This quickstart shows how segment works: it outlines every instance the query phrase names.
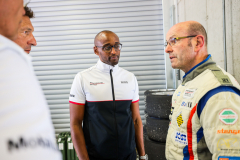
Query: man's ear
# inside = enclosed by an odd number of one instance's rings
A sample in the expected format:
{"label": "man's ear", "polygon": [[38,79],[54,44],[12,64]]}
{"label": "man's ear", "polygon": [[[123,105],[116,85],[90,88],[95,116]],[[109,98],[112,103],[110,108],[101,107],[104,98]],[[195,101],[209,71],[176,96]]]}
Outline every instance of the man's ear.
{"label": "man's ear", "polygon": [[198,35],[196,38],[195,50],[194,48],[195,52],[197,52],[204,46],[205,42],[204,37],[202,35]]}
{"label": "man's ear", "polygon": [[95,46],[93,48],[95,54],[99,56],[98,48]]}

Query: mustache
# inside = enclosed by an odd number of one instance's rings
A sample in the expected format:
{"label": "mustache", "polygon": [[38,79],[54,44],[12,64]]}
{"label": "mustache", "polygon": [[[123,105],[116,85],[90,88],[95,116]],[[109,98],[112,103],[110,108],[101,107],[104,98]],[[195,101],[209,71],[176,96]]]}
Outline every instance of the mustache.
{"label": "mustache", "polygon": [[119,60],[119,56],[115,55],[113,56],[108,57],[109,61],[112,57],[117,57]]}

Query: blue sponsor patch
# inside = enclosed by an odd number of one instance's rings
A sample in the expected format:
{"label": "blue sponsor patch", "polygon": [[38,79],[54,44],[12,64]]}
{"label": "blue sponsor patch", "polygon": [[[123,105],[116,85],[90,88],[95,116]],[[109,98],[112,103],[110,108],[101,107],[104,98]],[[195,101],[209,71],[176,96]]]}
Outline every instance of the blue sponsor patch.
{"label": "blue sponsor patch", "polygon": [[180,96],[181,92],[178,92],[177,96]]}
{"label": "blue sponsor patch", "polygon": [[182,144],[187,145],[188,144],[187,139],[187,135],[183,133],[176,131],[175,137],[175,141]]}
{"label": "blue sponsor patch", "polygon": [[186,102],[183,101],[181,105],[182,106],[186,106]]}
{"label": "blue sponsor patch", "polygon": [[192,102],[186,102],[182,101],[181,106],[185,108],[186,109],[191,109],[192,107]]}
{"label": "blue sponsor patch", "polygon": [[218,160],[240,160],[240,157],[232,157],[224,156],[220,156],[219,155]]}

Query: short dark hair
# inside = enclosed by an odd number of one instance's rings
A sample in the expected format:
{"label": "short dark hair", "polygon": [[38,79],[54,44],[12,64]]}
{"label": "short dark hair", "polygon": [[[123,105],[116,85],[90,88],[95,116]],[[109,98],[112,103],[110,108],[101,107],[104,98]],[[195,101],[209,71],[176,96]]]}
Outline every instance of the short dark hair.
{"label": "short dark hair", "polygon": [[190,23],[188,27],[188,31],[189,35],[199,35],[199,34],[203,36],[205,40],[205,44],[207,47],[207,34],[205,28],[199,23]]}
{"label": "short dark hair", "polygon": [[28,5],[24,6],[25,14],[24,16],[26,16],[30,18],[34,18],[34,14],[32,10],[28,7],[26,6]]}

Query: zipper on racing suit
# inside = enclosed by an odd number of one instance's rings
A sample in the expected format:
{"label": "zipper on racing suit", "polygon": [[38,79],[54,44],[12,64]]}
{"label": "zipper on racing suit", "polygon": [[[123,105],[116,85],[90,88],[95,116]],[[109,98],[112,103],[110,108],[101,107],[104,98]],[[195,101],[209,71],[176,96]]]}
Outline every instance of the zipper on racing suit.
{"label": "zipper on racing suit", "polygon": [[114,70],[110,69],[110,76],[111,80],[112,92],[113,99],[114,113],[115,124],[117,135],[117,158],[118,156],[118,142],[119,144],[118,139],[118,131],[117,127],[116,112],[116,107],[115,100],[114,87],[113,82],[112,71]]}

